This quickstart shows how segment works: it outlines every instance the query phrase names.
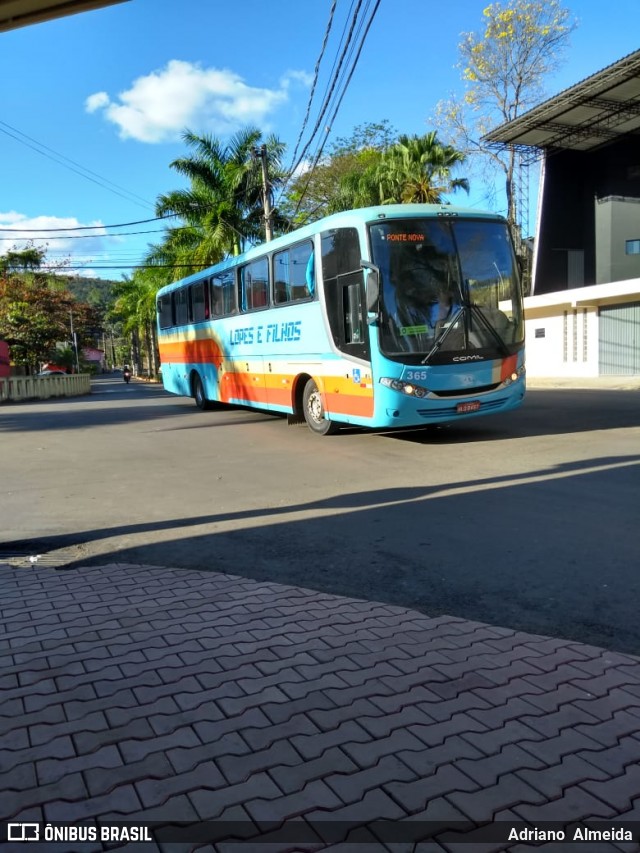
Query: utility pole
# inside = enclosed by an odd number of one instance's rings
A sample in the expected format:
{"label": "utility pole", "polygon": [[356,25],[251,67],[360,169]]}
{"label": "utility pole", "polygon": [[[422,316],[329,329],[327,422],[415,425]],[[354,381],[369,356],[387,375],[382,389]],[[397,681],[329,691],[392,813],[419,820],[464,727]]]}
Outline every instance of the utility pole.
{"label": "utility pole", "polygon": [[73,317],[71,309],[70,312],[70,327],[72,343],[75,353],[76,373],[80,373],[79,359],[78,350],[77,335],[74,330],[73,323]]}
{"label": "utility pole", "polygon": [[271,197],[268,175],[267,146],[264,144],[259,148],[254,149],[254,156],[261,159],[262,177],[262,185],[263,203],[265,227],[265,238],[267,243],[273,239],[273,226],[272,221],[273,217],[273,213],[271,205]]}

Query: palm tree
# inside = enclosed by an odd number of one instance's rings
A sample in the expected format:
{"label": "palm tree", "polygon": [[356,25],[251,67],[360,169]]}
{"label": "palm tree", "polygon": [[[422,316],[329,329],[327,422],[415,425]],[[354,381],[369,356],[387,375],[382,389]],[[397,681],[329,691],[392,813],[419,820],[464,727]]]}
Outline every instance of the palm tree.
{"label": "palm tree", "polygon": [[155,306],[157,290],[171,278],[164,270],[149,268],[136,270],[130,278],[128,277],[114,286],[113,293],[115,300],[112,312],[122,323],[124,333],[130,335],[131,347],[131,361],[140,373],[142,366],[142,348],[146,351],[146,361],[151,375],[157,375],[159,364],[156,324],[156,311]]}
{"label": "palm tree", "polygon": [[[248,127],[234,135],[225,146],[217,137],[185,131],[182,137],[194,154],[174,160],[170,167],[189,180],[190,187],[159,196],[156,206],[157,216],[179,216],[184,224],[170,229],[163,244],[152,248],[148,258],[150,263],[179,263],[186,275],[191,265],[193,271],[218,262],[227,255],[241,253],[248,243],[259,242],[263,236],[262,177],[254,153],[262,140],[262,133],[256,128]],[[282,183],[281,159],[286,146],[273,136],[266,140],[269,177],[273,189]],[[274,218],[277,229],[283,225],[276,211]]]}
{"label": "palm tree", "polygon": [[345,174],[340,178],[337,190],[329,201],[328,212],[332,213],[347,210],[382,204],[380,185],[378,174],[382,161],[383,154],[376,152],[377,156],[375,160],[360,168],[356,169]]}
{"label": "palm tree", "polygon": [[467,178],[451,178],[451,172],[465,161],[465,155],[451,146],[442,144],[437,138],[437,133],[433,131],[421,136],[400,136],[397,143],[385,153],[377,173],[381,196],[381,203],[442,203],[443,196],[459,189],[469,190],[469,183]]}
{"label": "palm tree", "polygon": [[205,244],[206,235],[203,227],[195,224],[170,227],[166,232],[162,242],[157,244],[150,244],[145,260],[150,268],[160,269],[164,268],[167,272],[165,284],[169,283],[179,277],[188,275],[220,260],[222,256],[217,253],[209,253]]}
{"label": "palm tree", "polygon": [[373,205],[400,203],[442,203],[445,195],[459,189],[470,190],[467,178],[451,178],[451,172],[465,161],[465,155],[451,146],[440,144],[434,131],[422,136],[400,136],[397,142],[385,151],[381,151],[362,168],[354,169],[341,177],[338,188],[330,202],[330,211],[334,212]]}

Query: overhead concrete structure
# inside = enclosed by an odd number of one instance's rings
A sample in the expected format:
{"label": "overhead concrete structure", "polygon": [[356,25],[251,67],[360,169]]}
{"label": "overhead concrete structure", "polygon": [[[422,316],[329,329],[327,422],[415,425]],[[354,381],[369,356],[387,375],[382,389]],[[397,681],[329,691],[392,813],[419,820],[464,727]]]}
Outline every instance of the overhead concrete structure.
{"label": "overhead concrete structure", "polygon": [[[636,201],[640,198],[640,49],[485,135],[485,142],[530,152],[533,159],[543,154],[543,162],[535,249],[533,293],[544,293],[640,276],[640,247],[635,247],[640,235]],[[635,257],[625,261],[625,253]]]}
{"label": "overhead concrete structure", "polygon": [[68,15],[93,10],[123,2],[128,2],[128,0],[0,0],[0,32],[7,31],[21,27],[43,22]]}
{"label": "overhead concrete structure", "polygon": [[546,101],[520,117],[493,130],[485,137],[486,141],[521,147],[560,150],[588,151],[618,140],[622,135],[640,133],[640,50],[633,53]]}
{"label": "overhead concrete structure", "polygon": [[512,147],[533,159],[543,157],[534,254],[532,293],[536,294],[526,301],[528,336],[528,365],[539,374],[640,374],[640,49],[487,134],[484,141],[503,147]]}

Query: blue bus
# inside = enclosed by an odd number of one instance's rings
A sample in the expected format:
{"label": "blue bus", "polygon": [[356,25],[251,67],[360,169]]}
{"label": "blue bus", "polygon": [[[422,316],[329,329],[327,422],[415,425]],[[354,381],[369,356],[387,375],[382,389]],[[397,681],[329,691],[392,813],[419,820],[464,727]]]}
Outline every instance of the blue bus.
{"label": "blue bus", "polygon": [[306,423],[314,433],[326,435],[347,424],[375,428],[407,427],[443,423],[511,410],[522,404],[525,390],[523,293],[507,222],[498,215],[446,205],[403,204],[366,208],[329,216],[160,289],[157,296],[158,335],[164,388],[171,393],[193,397],[199,409],[220,402],[287,414],[291,423]]}

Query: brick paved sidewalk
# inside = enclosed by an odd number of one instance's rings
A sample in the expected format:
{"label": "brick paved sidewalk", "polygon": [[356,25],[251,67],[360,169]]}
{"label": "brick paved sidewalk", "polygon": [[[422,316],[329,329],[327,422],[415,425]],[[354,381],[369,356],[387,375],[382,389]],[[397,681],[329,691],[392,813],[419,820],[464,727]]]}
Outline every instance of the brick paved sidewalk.
{"label": "brick paved sidewalk", "polygon": [[[640,659],[573,642],[532,635],[450,617],[431,618],[411,610],[211,572],[117,565],[67,571],[2,565],[0,611],[0,821],[70,822],[95,819],[199,822],[213,820],[242,834],[247,843],[127,845],[127,851],[202,849],[212,851],[327,849],[449,851],[530,850],[525,844],[456,844],[443,838],[414,846],[408,826],[425,821],[439,822],[640,820]],[[256,845],[251,838],[293,817],[303,822],[309,844],[287,843],[275,832],[273,845]],[[331,832],[357,828],[364,845],[333,844]],[[638,850],[637,844],[620,842],[581,846],[579,850]],[[101,842],[51,845],[46,850],[102,850]],[[393,819],[392,835],[382,836],[372,821]],[[405,843],[383,845],[382,838]]]}

